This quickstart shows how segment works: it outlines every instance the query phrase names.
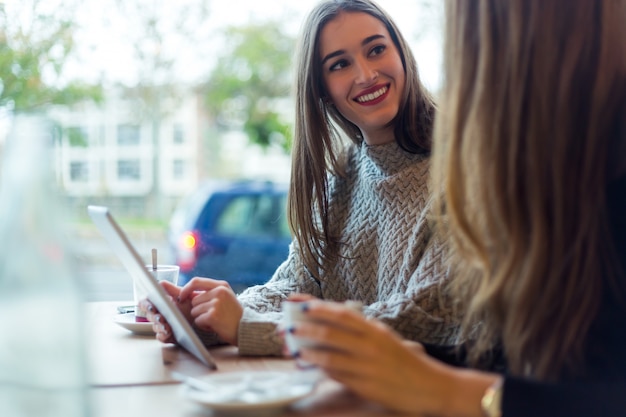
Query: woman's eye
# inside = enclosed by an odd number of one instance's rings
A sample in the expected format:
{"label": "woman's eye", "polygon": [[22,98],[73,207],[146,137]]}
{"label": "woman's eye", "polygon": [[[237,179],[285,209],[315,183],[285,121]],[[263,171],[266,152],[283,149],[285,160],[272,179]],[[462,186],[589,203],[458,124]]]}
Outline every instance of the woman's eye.
{"label": "woman's eye", "polygon": [[345,60],[339,60],[331,65],[329,68],[330,71],[334,71],[339,70],[346,67],[348,64],[349,63]]}
{"label": "woman's eye", "polygon": [[384,52],[386,48],[387,47],[383,45],[380,45],[376,46],[370,51],[370,55],[373,56],[378,55]]}

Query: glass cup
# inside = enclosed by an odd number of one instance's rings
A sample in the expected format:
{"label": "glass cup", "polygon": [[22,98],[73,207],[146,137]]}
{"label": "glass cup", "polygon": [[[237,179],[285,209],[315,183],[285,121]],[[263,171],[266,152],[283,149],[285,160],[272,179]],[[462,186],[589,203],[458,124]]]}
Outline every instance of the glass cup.
{"label": "glass cup", "polygon": [[[166,265],[158,264],[155,270],[152,265],[146,265],[146,269],[155,277],[157,281],[167,281],[175,285],[178,283],[179,269],[180,269],[178,265]],[[134,281],[133,290],[135,309],[135,313],[136,321],[147,321],[145,311],[139,308],[139,302],[147,298],[147,290],[138,282]]]}

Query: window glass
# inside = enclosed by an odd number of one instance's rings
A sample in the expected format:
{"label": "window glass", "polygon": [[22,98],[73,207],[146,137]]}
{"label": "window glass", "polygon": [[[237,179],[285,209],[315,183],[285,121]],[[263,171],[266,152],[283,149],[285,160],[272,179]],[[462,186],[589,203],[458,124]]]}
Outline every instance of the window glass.
{"label": "window glass", "polygon": [[186,161],[177,159],[173,161],[172,162],[173,166],[172,167],[172,175],[175,180],[180,180],[185,178],[185,162]]}
{"label": "window glass", "polygon": [[124,146],[133,145],[138,145],[140,142],[140,131],[139,126],[135,125],[119,125],[117,128],[117,141],[118,145]]}
{"label": "window glass", "polygon": [[289,226],[286,212],[287,210],[287,194],[279,198],[279,207],[278,216],[279,216],[277,221],[279,226],[279,233],[281,237],[286,238],[291,237],[291,231]]}
{"label": "window glass", "polygon": [[87,128],[83,126],[70,126],[66,128],[66,135],[68,143],[72,147],[87,147],[89,144],[89,137]]}
{"label": "window glass", "polygon": [[140,161],[135,159],[131,160],[119,160],[117,163],[117,175],[119,180],[128,181],[138,181],[140,178]]}
{"label": "window glass", "polygon": [[184,127],[180,124],[174,124],[173,129],[173,142],[176,144],[181,144],[185,142],[184,131]]}
{"label": "window glass", "polygon": [[218,219],[216,229],[221,234],[232,236],[243,236],[252,237],[275,236],[279,228],[278,216],[275,209],[275,203],[276,197],[269,195],[253,195],[249,196],[239,196],[231,200]]}
{"label": "window glass", "polygon": [[250,224],[250,228],[249,233],[254,236],[270,236],[275,235],[278,228],[277,215],[274,202],[275,198],[273,195],[263,195],[258,197]]}
{"label": "window glass", "polygon": [[257,201],[256,197],[246,196],[240,196],[231,200],[218,218],[216,226],[216,231],[221,234],[233,236],[240,236],[246,234],[250,229],[251,222],[254,216]]}
{"label": "window glass", "polygon": [[74,161],[70,163],[70,180],[73,182],[78,182],[83,183],[89,181],[89,171],[87,162],[81,161]]}
{"label": "window glass", "polygon": [[[290,158],[295,106],[292,88],[296,37],[305,16],[318,0],[271,0],[272,7],[259,0],[0,0],[0,79],[0,159],[13,113],[37,112],[48,117],[56,129],[53,152],[55,180],[67,206],[83,280],[87,283],[89,300],[122,300],[132,297],[132,288],[120,263],[98,235],[86,214],[86,205],[99,204],[110,207],[141,255],[156,247],[163,263],[177,263],[177,231],[184,231],[207,200],[206,182],[223,182],[225,194],[235,188],[243,195],[234,199],[219,219],[218,230],[232,236],[265,238],[269,234],[283,239],[276,253],[283,254],[291,238],[286,216],[286,192],[275,198],[276,190],[260,196],[256,186],[238,188],[243,180],[269,181],[284,187],[290,175]],[[440,70],[440,0],[380,0],[380,5],[391,14],[413,48],[424,84],[436,93]],[[195,196],[193,210],[184,207],[185,196]]]}

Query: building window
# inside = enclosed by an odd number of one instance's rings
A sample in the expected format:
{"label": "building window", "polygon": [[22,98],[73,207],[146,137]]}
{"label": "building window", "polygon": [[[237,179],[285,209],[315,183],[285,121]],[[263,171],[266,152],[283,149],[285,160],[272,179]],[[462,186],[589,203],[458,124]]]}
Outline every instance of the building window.
{"label": "building window", "polygon": [[100,146],[104,146],[106,143],[106,135],[105,126],[103,125],[99,125],[97,131],[98,129],[98,135],[96,144]]}
{"label": "building window", "polygon": [[117,174],[119,180],[136,181],[140,180],[140,161],[135,159],[136,160],[119,160],[117,164]]}
{"label": "building window", "polygon": [[175,124],[173,128],[173,142],[176,144],[181,144],[185,142],[184,131],[184,127],[180,124]]}
{"label": "building window", "polygon": [[88,182],[89,178],[89,171],[87,162],[81,161],[75,161],[70,163],[70,179],[72,182],[83,183]]}
{"label": "building window", "polygon": [[71,147],[87,147],[89,144],[89,140],[88,133],[87,129],[83,126],[73,126],[65,128],[65,131],[68,142]]}
{"label": "building window", "polygon": [[181,180],[185,178],[185,161],[181,160],[174,160],[173,163],[173,169],[172,173],[173,179],[177,180]]}
{"label": "building window", "polygon": [[140,145],[140,129],[138,125],[132,125],[127,124],[123,125],[117,125],[117,141],[118,145],[126,146],[131,145]]}

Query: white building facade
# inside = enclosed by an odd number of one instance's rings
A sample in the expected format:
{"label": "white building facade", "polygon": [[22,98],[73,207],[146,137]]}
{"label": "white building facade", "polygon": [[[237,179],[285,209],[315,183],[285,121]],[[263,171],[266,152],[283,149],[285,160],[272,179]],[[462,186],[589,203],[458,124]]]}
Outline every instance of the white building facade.
{"label": "white building facade", "polygon": [[86,103],[70,108],[53,109],[48,115],[60,127],[61,137],[55,148],[55,161],[58,181],[65,194],[79,204],[88,200],[105,202],[110,205],[115,205],[126,211],[129,206],[134,206],[133,212],[141,209],[142,204],[153,204],[156,197],[168,213],[176,201],[196,188],[202,175],[203,138],[207,134],[208,118],[196,95],[187,95],[174,111],[156,121],[142,120],[136,117],[129,101],[108,97],[103,104]]}

